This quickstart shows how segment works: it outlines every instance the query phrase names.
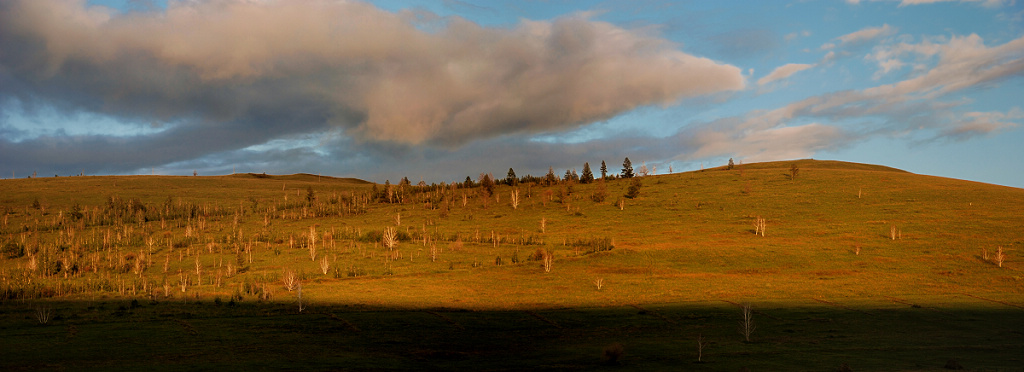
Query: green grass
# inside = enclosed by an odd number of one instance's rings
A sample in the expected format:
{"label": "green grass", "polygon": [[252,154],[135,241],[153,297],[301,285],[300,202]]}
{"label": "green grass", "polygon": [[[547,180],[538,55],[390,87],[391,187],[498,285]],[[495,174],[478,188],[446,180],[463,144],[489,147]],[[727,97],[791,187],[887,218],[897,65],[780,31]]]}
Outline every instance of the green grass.
{"label": "green grass", "polygon": [[[516,210],[509,205],[511,186],[501,186],[485,201],[477,188],[407,195],[401,204],[362,202],[373,186],[357,180],[302,175],[284,176],[242,175],[210,177],[64,177],[1,181],[0,212],[6,212],[0,243],[22,245],[42,262],[73,261],[80,270],[69,275],[29,270],[29,256],[0,260],[0,274],[9,295],[0,307],[1,368],[10,369],[279,369],[555,369],[832,370],[845,363],[855,370],[936,370],[954,358],[969,369],[1018,370],[1024,363],[1024,282],[1019,254],[1024,246],[1024,190],[914,174],[881,166],[839,162],[803,160],[644,177],[640,197],[617,206],[629,182],[608,180],[605,202],[590,200],[598,185],[574,185],[571,196],[559,198],[561,186],[518,185],[522,201]],[[100,219],[111,200],[138,199],[147,211],[113,221]],[[758,328],[749,344],[737,333],[740,303],[753,303]],[[295,291],[287,291],[280,279],[287,269],[300,274],[306,311],[299,314]],[[373,237],[388,226],[409,237],[390,253]],[[601,350],[613,343],[623,344],[626,354],[619,366],[601,365]],[[324,275],[305,247],[311,226],[317,234],[317,259],[328,257],[331,272]],[[612,240],[613,250],[593,252],[573,242]],[[39,307],[51,307],[59,317],[41,326],[32,313]],[[713,342],[705,351],[707,363],[695,363],[697,334]],[[531,257],[539,249],[554,255],[551,273]],[[754,222],[759,216],[767,219],[767,236],[754,236]],[[137,274],[129,266],[139,257],[150,264]],[[1007,256],[1000,268],[993,261],[999,246]],[[81,221],[69,218],[76,204],[86,215]],[[195,260],[202,264],[202,283],[196,285]],[[435,261],[430,260],[430,244],[441,249]],[[312,208],[305,197],[311,188],[317,198]],[[178,282],[186,276],[191,283],[182,294]],[[801,169],[791,180],[790,165]],[[894,225],[901,239],[889,238]]]}

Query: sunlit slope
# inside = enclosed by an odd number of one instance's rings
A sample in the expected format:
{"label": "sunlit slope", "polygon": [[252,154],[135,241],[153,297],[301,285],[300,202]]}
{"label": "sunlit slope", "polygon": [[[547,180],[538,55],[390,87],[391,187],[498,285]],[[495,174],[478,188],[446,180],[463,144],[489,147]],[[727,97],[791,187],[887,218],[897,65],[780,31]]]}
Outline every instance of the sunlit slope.
{"label": "sunlit slope", "polygon": [[[1024,306],[1019,255],[1024,237],[1019,211],[1024,210],[1024,190],[965,181],[917,175],[888,168],[837,162],[802,161],[744,165],[734,170],[712,170],[643,178],[641,197],[617,205],[629,182],[623,180],[608,182],[609,199],[599,204],[589,200],[595,185],[577,185],[565,203],[558,203],[558,186],[547,188],[520,186],[520,191],[532,195],[514,210],[507,204],[511,188],[498,188],[503,202],[455,208],[447,218],[413,208],[389,208],[370,215],[380,216],[359,227],[387,226],[395,213],[417,230],[425,223],[442,232],[462,234],[470,242],[478,231],[486,243],[488,236],[537,236],[544,241],[542,248],[556,251],[553,272],[544,274],[538,261],[521,267],[495,267],[495,256],[510,257],[516,247],[481,245],[482,253],[471,258],[452,253],[443,257],[454,262],[456,270],[446,272],[446,265],[396,261],[391,268],[399,276],[386,281],[365,280],[340,283],[346,290],[329,296],[336,300],[417,306],[421,301],[437,306],[464,303],[468,306],[561,306],[701,300],[773,300],[807,304],[819,299],[851,298],[852,302],[890,301],[887,297],[924,297],[966,293],[1007,299]],[[595,237],[613,239],[616,250],[580,257],[571,242]],[[376,294],[407,286],[427,289],[384,298]],[[754,224],[759,217],[766,219],[766,236],[756,236]],[[1005,256],[1002,269],[993,260],[1001,246]],[[518,257],[529,255],[538,247],[525,246]],[[605,283],[599,292],[592,283],[599,278]],[[437,270],[446,274],[435,277],[421,273]],[[426,249],[411,242],[410,249],[420,253]],[[790,168],[794,162],[799,170],[794,180]],[[929,299],[934,302],[955,301],[949,297]],[[552,190],[552,201],[545,201],[547,190]],[[479,260],[483,268],[467,268]]]}
{"label": "sunlit slope", "polygon": [[164,203],[168,197],[220,204],[229,204],[252,197],[261,198],[280,197],[289,188],[294,195],[297,189],[304,193],[307,186],[347,190],[370,184],[366,181],[352,178],[339,178],[307,174],[275,175],[245,173],[220,176],[119,176],[43,177],[31,179],[13,179],[1,180],[0,207],[13,208],[28,207],[36,198],[45,206],[57,208],[68,208],[74,204],[101,204],[106,202],[107,197],[138,198],[147,203]]}
{"label": "sunlit slope", "polygon": [[[251,174],[211,177],[74,177],[4,180],[1,203],[10,215],[2,240],[14,241],[76,205],[100,211],[110,198],[137,198],[153,209],[188,201],[220,212],[204,218],[201,229],[193,219],[163,225],[154,219],[131,226],[133,239],[117,250],[136,253],[150,236],[157,239],[151,258],[157,264],[140,275],[153,282],[180,281],[199,262],[209,277],[234,262],[236,271],[216,283],[201,281],[188,294],[229,298],[247,283],[262,283],[279,301],[292,298],[280,280],[287,271],[299,273],[307,299],[328,303],[415,307],[517,308],[584,306],[690,301],[752,301],[811,305],[822,299],[867,306],[892,303],[889,297],[953,305],[970,295],[1024,306],[1024,280],[1019,267],[1024,238],[1024,190],[966,181],[918,175],[886,167],[831,161],[802,160],[754,164],[643,177],[639,198],[623,199],[630,180],[606,181],[606,199],[594,201],[600,184],[498,186],[489,197],[478,187],[436,189],[420,193],[410,186],[396,203],[363,202],[374,187],[359,181],[310,175],[268,176]],[[354,202],[361,213],[318,217],[309,206],[311,189],[313,205],[328,206]],[[119,230],[111,226],[96,226],[76,233],[86,247],[105,233]],[[41,246],[57,244],[61,238],[56,229],[35,233]],[[389,227],[401,234],[393,251],[382,246],[381,235]],[[615,249],[595,253],[591,242],[610,239]],[[554,258],[549,273],[541,263],[545,251]],[[764,219],[765,236],[754,235],[757,219]],[[7,266],[25,265],[25,257],[5,261]],[[511,207],[512,191],[519,191],[520,205]],[[1000,248],[1005,256],[1001,268],[994,258]],[[311,231],[316,236],[313,253],[308,249]],[[320,265],[328,258],[326,275]],[[42,210],[31,207],[38,199]]]}

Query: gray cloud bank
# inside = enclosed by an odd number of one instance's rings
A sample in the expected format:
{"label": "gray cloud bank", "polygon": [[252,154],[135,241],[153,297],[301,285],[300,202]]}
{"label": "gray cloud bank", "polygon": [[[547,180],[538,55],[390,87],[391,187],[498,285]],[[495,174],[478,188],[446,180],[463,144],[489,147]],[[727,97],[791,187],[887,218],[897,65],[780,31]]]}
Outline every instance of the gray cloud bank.
{"label": "gray cloud bank", "polygon": [[[549,21],[523,21],[511,28],[487,28],[457,17],[426,23],[420,12],[391,13],[357,1],[172,1],[165,11],[119,13],[103,7],[86,7],[83,0],[0,0],[0,111],[16,106],[29,113],[38,107],[52,107],[67,113],[92,112],[139,124],[161,123],[163,130],[153,134],[122,136],[110,133],[76,136],[55,134],[16,141],[0,136],[0,164],[14,168],[27,164],[45,164],[63,171],[116,172],[188,161],[296,135],[340,131],[346,139],[342,145],[369,148],[376,146],[421,147],[443,152],[503,136],[565,131],[643,106],[672,104],[686,98],[744,89],[745,81],[739,68],[683,53],[672,43],[641,30],[630,30],[576,15]],[[0,135],[14,130],[0,121]]]}

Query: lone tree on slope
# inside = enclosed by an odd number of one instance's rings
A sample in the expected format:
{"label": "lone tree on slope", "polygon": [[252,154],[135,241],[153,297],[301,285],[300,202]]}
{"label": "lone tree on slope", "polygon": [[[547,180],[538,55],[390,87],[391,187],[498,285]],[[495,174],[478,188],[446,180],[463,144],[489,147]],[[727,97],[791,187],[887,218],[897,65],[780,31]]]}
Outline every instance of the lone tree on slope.
{"label": "lone tree on slope", "polygon": [[630,178],[634,177],[633,169],[632,166],[631,162],[627,156],[624,161],[623,166],[621,173],[622,177],[625,178]]}
{"label": "lone tree on slope", "polygon": [[588,184],[594,181],[594,176],[591,170],[588,162],[585,162],[580,180],[580,182],[584,184]]}

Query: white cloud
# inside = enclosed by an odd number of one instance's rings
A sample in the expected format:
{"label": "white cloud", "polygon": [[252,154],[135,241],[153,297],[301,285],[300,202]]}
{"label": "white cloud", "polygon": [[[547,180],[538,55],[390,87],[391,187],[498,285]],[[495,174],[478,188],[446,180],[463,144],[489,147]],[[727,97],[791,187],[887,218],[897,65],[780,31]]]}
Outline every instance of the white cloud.
{"label": "white cloud", "polygon": [[[961,109],[968,102],[961,99],[943,99],[951,94],[968,89],[982,88],[1024,75],[1024,36],[996,46],[986,46],[981,38],[973,35],[948,38],[932,38],[918,44],[900,43],[878,53],[887,57],[880,60],[880,70],[910,63],[898,58],[910,56],[914,58],[915,74],[901,81],[860,90],[839,91],[807,98],[772,110],[751,112],[744,116],[721,119],[691,130],[689,145],[695,158],[722,156],[739,156],[749,159],[778,159],[810,156],[816,151],[846,146],[863,139],[878,136],[901,136],[922,141],[963,140],[1020,126],[1024,111],[1016,107],[1008,111],[976,112]],[[782,66],[768,76],[793,71]]]}
{"label": "white cloud", "polygon": [[790,63],[776,68],[772,72],[758,80],[757,83],[761,85],[767,84],[776,81],[786,79],[798,72],[814,67],[816,65],[810,64],[802,64]]}
{"label": "white cloud", "polygon": [[804,31],[797,32],[793,32],[785,35],[784,38],[787,41],[791,41],[796,39],[799,37],[809,37],[811,34],[811,32],[807,30],[802,30]]}
{"label": "white cloud", "polygon": [[1003,6],[1005,4],[1012,4],[1014,0],[1004,1],[1006,0],[901,0],[899,6],[906,6],[930,4],[945,2],[980,3],[982,6],[991,8]]}
{"label": "white cloud", "polygon": [[840,42],[840,45],[857,44],[890,35],[896,32],[896,28],[892,27],[887,24],[882,25],[884,26],[878,27],[867,28],[841,36],[837,38]]}
{"label": "white cloud", "polygon": [[980,135],[985,135],[1016,127],[1021,125],[1015,120],[1024,119],[1024,111],[1017,107],[1015,107],[1006,112],[969,112],[963,115],[960,120],[955,122],[935,137],[940,139],[961,140]]}
{"label": "white cloud", "polygon": [[[899,2],[899,7],[921,5],[925,5],[939,3],[955,2],[966,3],[976,3],[982,5],[983,7],[994,8],[1001,7],[1005,5],[1011,5],[1015,4],[1016,0],[869,0],[873,2]],[[860,4],[861,0],[846,0],[847,4],[856,5]]]}
{"label": "white cloud", "polygon": [[933,67],[915,77],[893,84],[881,86],[865,90],[866,94],[883,96],[894,99],[900,98],[905,99],[917,98],[922,99],[929,99],[967,88],[995,81],[1024,72],[1024,36],[995,47],[985,46],[981,38],[976,33],[967,36],[951,38],[947,43],[939,45],[926,42],[918,45],[905,44],[896,46],[901,52],[892,54],[912,53],[927,57],[936,56],[938,60]]}
{"label": "white cloud", "polygon": [[741,68],[681,52],[675,44],[643,29],[633,30],[590,19],[583,13],[548,21],[524,20],[513,27],[488,28],[457,17],[445,18],[428,32],[421,30],[408,14],[387,12],[367,3],[355,1],[172,1],[165,12],[114,13],[103,7],[86,7],[83,0],[12,0],[0,2],[0,73],[9,73],[27,92],[0,86],[0,98],[49,99],[78,110],[149,119],[199,118],[196,122],[212,124],[244,120],[272,135],[296,130],[294,115],[305,114],[301,121],[343,128],[346,134],[362,140],[453,147],[476,140],[514,133],[534,133],[570,129],[648,105],[670,105],[687,98],[743,89],[746,83]]}

